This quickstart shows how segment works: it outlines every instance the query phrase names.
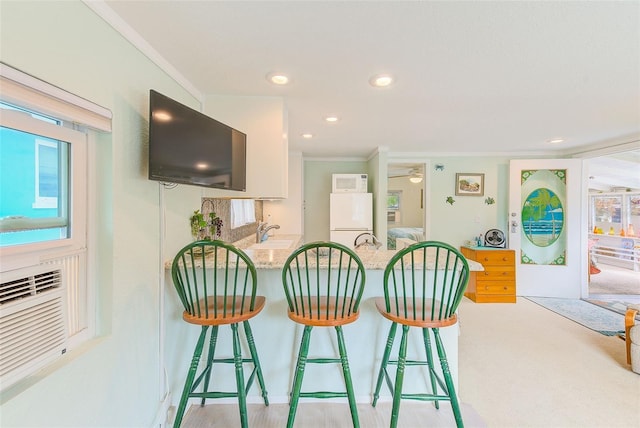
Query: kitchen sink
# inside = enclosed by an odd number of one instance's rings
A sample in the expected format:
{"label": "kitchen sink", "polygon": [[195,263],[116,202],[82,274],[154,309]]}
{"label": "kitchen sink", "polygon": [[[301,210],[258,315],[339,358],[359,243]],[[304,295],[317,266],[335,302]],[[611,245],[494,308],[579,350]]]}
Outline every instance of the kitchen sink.
{"label": "kitchen sink", "polygon": [[249,249],[288,249],[293,245],[293,240],[281,239],[269,239],[260,243],[253,244],[247,248]]}

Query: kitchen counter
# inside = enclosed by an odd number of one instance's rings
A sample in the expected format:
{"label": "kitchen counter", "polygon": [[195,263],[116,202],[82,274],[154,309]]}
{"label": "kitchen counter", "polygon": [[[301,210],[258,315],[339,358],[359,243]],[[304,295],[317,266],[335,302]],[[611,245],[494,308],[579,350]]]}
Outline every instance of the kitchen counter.
{"label": "kitchen counter", "polygon": [[[304,243],[302,235],[292,235],[282,234],[271,237],[270,240],[284,241],[283,240],[291,241],[290,247],[285,249],[272,249],[268,248],[260,249],[255,249],[249,248],[255,244],[255,238],[253,235],[233,243],[238,248],[242,249],[249,257],[253,262],[257,269],[282,269],[286,260],[294,250]],[[398,250],[381,250],[359,249],[355,251],[360,258],[366,270],[384,270],[390,260]],[[481,263],[467,259],[468,264],[471,271],[483,271],[484,269]],[[170,270],[172,261],[166,261],[165,267]],[[433,260],[429,260],[427,269],[432,268]]]}
{"label": "kitchen counter", "polygon": [[[262,366],[270,402],[287,404],[303,327],[287,318],[287,305],[281,280],[281,270],[286,260],[293,250],[303,243],[302,235],[283,235],[269,237],[274,241],[292,240],[291,246],[286,249],[249,249],[255,242],[255,235],[233,243],[244,251],[256,265],[258,276],[258,294],[266,297],[266,307],[251,323]],[[390,323],[380,315],[375,307],[375,298],[383,295],[383,277],[384,269],[396,250],[362,250],[356,250],[366,269],[366,283],[361,302],[359,319],[354,323],[344,327],[344,331],[357,402],[370,403],[378,370]],[[198,331],[182,321],[182,307],[175,293],[168,289],[168,310],[171,314],[172,331],[168,336],[168,349],[184,348],[183,363],[180,367],[188,367],[191,355]],[[303,389],[338,390],[344,388],[340,366],[330,365],[317,372],[306,371]],[[316,328],[311,340],[310,355],[332,355],[336,350],[334,329]],[[456,384],[458,373],[458,347],[459,325],[441,329],[441,334],[448,356],[450,369]],[[422,368],[413,368],[405,378],[405,390],[427,390],[431,387],[425,381]],[[412,328],[409,341],[410,352],[424,354],[421,330]],[[227,329],[221,329],[218,342],[221,355],[227,355],[232,345]],[[223,383],[222,389],[234,390],[234,375],[220,377]],[[181,370],[172,381],[173,387],[179,392],[185,375]],[[250,400],[259,401],[259,389],[255,385],[249,392]],[[480,263],[469,260],[470,269],[474,271],[484,270]],[[381,392],[381,400],[390,400],[390,392],[384,387]],[[169,261],[167,282],[171,284]],[[427,271],[432,264],[428,262]],[[328,267],[321,265],[320,270]]]}
{"label": "kitchen counter", "polygon": [[[269,238],[266,242],[270,240],[276,240],[281,241],[286,240],[292,242],[290,247],[286,249],[253,249],[249,248],[255,243],[255,238],[253,235],[239,241],[233,242],[235,246],[243,250],[250,258],[257,269],[282,269],[286,260],[292,252],[304,243],[302,235],[294,235],[280,234]],[[359,249],[355,251],[360,258],[366,270],[384,270],[390,260],[398,250],[381,250]],[[482,265],[475,261],[467,259],[471,271],[480,271],[484,270]],[[428,260],[429,264],[427,269],[432,268],[433,260]]]}

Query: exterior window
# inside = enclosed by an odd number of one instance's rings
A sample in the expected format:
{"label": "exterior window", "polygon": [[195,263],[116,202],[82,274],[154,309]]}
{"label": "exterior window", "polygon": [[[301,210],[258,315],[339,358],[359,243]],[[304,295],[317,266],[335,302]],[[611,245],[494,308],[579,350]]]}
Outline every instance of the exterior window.
{"label": "exterior window", "polygon": [[39,139],[36,139],[35,156],[35,199],[34,208],[57,208],[60,183],[60,161],[64,162],[64,158],[60,159],[60,155],[61,149],[57,146],[61,143]]}
{"label": "exterior window", "polygon": [[[35,277],[33,273],[62,269],[60,294],[65,304],[49,307],[54,311],[62,312],[66,320],[64,349],[71,350],[95,336],[96,293],[95,282],[87,280],[92,270],[89,261],[92,253],[87,241],[88,230],[89,190],[96,186],[88,170],[90,145],[95,144],[96,132],[111,132],[111,115],[109,110],[4,64],[0,63],[0,172],[0,274],[20,279]],[[27,364],[31,369],[60,356],[35,354],[42,351],[34,337],[32,356],[38,360],[27,359],[11,373],[12,381],[19,382],[22,378],[30,376]],[[32,304],[40,304],[40,295],[33,294],[37,301],[24,299],[11,308],[22,311]]]}
{"label": "exterior window", "polygon": [[399,211],[400,209],[400,201],[402,192],[400,191],[390,191],[388,192],[387,201],[387,210],[390,211]]}
{"label": "exterior window", "polygon": [[400,220],[400,205],[401,201],[402,191],[397,190],[393,191],[389,191],[387,197],[387,223],[398,223]]}
{"label": "exterior window", "polygon": [[74,250],[86,248],[87,133],[72,129],[63,121],[0,102],[0,256],[4,258],[24,254],[34,255],[41,251],[46,251],[49,256],[54,249]]}
{"label": "exterior window", "polygon": [[69,219],[69,180],[70,143],[23,131],[2,126],[0,130],[0,178],[2,183],[0,195],[0,246],[5,247],[19,244],[36,243],[70,238]]}

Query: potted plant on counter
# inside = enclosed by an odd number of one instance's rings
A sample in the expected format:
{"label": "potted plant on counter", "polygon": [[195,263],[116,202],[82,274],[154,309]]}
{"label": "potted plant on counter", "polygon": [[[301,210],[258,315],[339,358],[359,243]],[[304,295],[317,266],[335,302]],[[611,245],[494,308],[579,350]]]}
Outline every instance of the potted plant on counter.
{"label": "potted plant on counter", "polygon": [[221,234],[221,230],[223,223],[220,217],[217,216],[215,212],[210,212],[207,217],[199,210],[195,210],[190,218],[191,233],[195,240],[205,240],[220,239]]}

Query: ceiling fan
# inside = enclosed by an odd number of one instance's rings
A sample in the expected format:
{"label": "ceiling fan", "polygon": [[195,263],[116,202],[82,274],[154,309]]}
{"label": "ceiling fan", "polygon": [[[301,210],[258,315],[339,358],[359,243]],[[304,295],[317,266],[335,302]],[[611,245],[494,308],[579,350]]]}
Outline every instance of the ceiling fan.
{"label": "ceiling fan", "polygon": [[423,181],[424,175],[421,168],[413,167],[408,168],[406,167],[400,167],[396,168],[390,168],[388,176],[389,178],[393,178],[408,177],[412,183],[419,183]]}

